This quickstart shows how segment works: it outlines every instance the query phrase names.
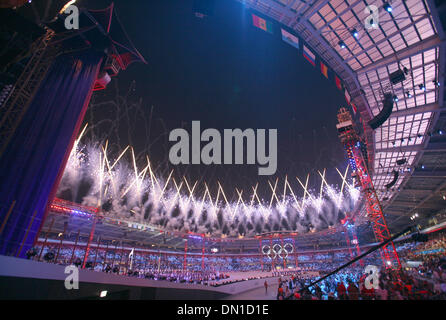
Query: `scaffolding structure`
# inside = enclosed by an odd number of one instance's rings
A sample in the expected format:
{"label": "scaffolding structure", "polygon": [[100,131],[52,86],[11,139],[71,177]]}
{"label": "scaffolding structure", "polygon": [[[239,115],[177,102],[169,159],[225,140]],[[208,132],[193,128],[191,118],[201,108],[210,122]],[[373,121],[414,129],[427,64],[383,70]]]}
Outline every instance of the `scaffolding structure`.
{"label": "scaffolding structure", "polygon": [[8,99],[0,107],[0,114],[2,115],[0,119],[0,149],[0,156],[2,155],[14,134],[15,131],[20,123],[23,116],[26,112],[30,103],[51,65],[58,51],[58,47],[49,45],[55,33],[48,28],[46,34],[36,41],[32,50],[33,53],[24,70],[16,82],[15,86],[12,89]]}
{"label": "scaffolding structure", "polygon": [[[381,243],[391,238],[391,235],[387,226],[379,199],[377,195],[371,178],[367,166],[361,147],[361,140],[359,135],[355,128],[351,114],[347,109],[342,107],[339,111],[337,116],[338,120],[337,128],[339,137],[347,153],[348,159],[353,172],[353,176],[355,179],[355,185],[360,187],[363,195],[366,201],[367,216],[372,226],[376,240]],[[391,241],[383,246],[380,251],[383,264],[386,269],[401,269],[401,264],[396,250],[393,241]]]}

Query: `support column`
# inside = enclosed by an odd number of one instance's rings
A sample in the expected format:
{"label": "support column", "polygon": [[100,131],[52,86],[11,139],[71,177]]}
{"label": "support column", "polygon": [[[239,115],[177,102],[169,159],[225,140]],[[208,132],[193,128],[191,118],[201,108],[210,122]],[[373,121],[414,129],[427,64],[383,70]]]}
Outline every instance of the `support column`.
{"label": "support column", "polygon": [[263,258],[262,242],[261,238],[259,241],[260,260],[261,264],[261,268],[262,272],[264,271]]}
{"label": "support column", "polygon": [[295,267],[297,270],[298,264],[298,257],[296,243],[295,238],[293,238],[294,255],[295,261]]}
{"label": "support column", "polygon": [[93,264],[93,268],[95,268],[98,254],[99,253],[100,243],[101,238],[99,234],[98,239],[98,243],[96,248],[94,261]]}
{"label": "support column", "polygon": [[59,243],[57,252],[54,262],[55,263],[57,264],[57,260],[58,260],[61,247],[63,242],[64,236],[65,236],[68,225],[68,223],[66,222],[64,222],[64,229]]}
{"label": "support column", "polygon": [[[274,262],[275,257],[272,255],[271,254],[272,258],[271,257],[272,265],[272,269],[274,272],[275,268],[275,260]],[[273,242],[272,235],[270,239],[270,244],[271,252],[273,252]]]}
{"label": "support column", "polygon": [[[283,261],[283,267],[285,271],[286,269],[286,261],[287,257],[285,256],[282,257]],[[282,234],[280,237],[281,241],[282,250],[284,250],[284,242]]]}
{"label": "support column", "polygon": [[84,256],[82,267],[82,269],[84,269],[88,258],[91,244],[92,241],[94,236],[95,228],[97,219],[96,215],[93,219],[92,226],[90,231],[90,235],[87,243],[86,250]]}
{"label": "support column", "polygon": [[103,268],[102,266],[102,271],[104,270],[107,264],[106,265],[107,260],[108,248],[109,244],[107,241],[106,245],[104,257]]}
{"label": "support column", "polygon": [[187,258],[188,242],[188,237],[186,237],[185,242],[184,251],[183,268],[183,272],[186,272],[187,270]]}
{"label": "support column", "polygon": [[202,272],[204,272],[204,259],[205,247],[205,243],[204,234],[202,237],[202,257],[201,255],[202,261]]}
{"label": "support column", "polygon": [[42,247],[39,254],[37,261],[40,261],[42,253],[43,253],[44,248],[46,245],[49,233],[52,231],[52,228],[55,220],[54,217],[53,217],[50,224],[49,228],[46,233],[45,235],[45,239],[42,245]]}
{"label": "support column", "polygon": [[72,254],[70,260],[70,266],[72,263],[74,258],[76,247],[77,249],[77,245],[80,234],[80,229],[79,229],[77,234],[76,237],[75,243],[73,247]]}
{"label": "support column", "polygon": [[120,241],[121,247],[121,253],[120,258],[119,265],[118,269],[119,268],[118,274],[120,274],[122,262],[122,259],[124,255],[124,251],[123,242],[122,240]]}
{"label": "support column", "polygon": [[116,257],[117,250],[118,246],[118,242],[116,241],[115,249],[114,251],[113,258],[111,266],[112,270],[113,269]]}

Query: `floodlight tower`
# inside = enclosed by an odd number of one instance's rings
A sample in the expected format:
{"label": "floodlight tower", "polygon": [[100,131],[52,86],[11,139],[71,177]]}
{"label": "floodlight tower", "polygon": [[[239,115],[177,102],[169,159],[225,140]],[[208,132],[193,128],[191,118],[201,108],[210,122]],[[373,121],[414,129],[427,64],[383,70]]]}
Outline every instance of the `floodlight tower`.
{"label": "floodlight tower", "polygon": [[[377,195],[371,178],[368,172],[367,163],[361,150],[361,139],[356,129],[350,112],[346,108],[341,107],[337,114],[338,122],[337,126],[338,135],[346,151],[350,165],[353,171],[352,175],[355,180],[355,186],[359,186],[366,201],[367,216],[370,221],[377,241],[382,242],[391,238],[382,210],[381,204]],[[401,269],[401,264],[396,250],[393,241],[391,241],[381,248],[381,258],[386,269],[392,268],[397,270]]]}

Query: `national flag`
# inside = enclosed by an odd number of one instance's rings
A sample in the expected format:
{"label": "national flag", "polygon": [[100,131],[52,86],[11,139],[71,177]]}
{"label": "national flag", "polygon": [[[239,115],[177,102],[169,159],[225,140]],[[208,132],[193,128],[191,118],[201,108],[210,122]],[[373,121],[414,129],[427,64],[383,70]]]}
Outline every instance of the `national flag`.
{"label": "national flag", "polygon": [[303,55],[314,67],[315,65],[315,55],[311,52],[310,48],[309,50],[304,44],[303,49]]}
{"label": "national flag", "polygon": [[345,91],[345,97],[348,104],[350,104],[351,98],[346,88]]}
{"label": "national flag", "polygon": [[328,79],[328,67],[322,62],[320,62],[321,67],[321,71],[324,76]]}
{"label": "national flag", "polygon": [[283,29],[281,29],[282,37],[283,41],[284,41],[294,47],[298,49],[299,49],[299,40],[297,37]]}
{"label": "national flag", "polygon": [[336,85],[339,90],[342,90],[342,84],[340,79],[335,75],[335,81]]}
{"label": "national flag", "polygon": [[254,14],[252,14],[253,21],[253,25],[263,30],[272,34],[273,32],[273,27],[271,22],[259,17]]}

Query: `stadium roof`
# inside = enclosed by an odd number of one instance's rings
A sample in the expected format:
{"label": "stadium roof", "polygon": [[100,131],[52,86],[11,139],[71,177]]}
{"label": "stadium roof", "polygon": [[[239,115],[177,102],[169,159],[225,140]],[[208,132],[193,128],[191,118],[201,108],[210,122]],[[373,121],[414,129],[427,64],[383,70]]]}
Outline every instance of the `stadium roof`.
{"label": "stadium roof", "polygon": [[[398,98],[390,118],[380,127],[374,130],[365,125],[370,167],[373,172],[373,180],[381,200],[388,224],[393,232],[409,222],[412,215],[418,213],[420,218],[430,218],[437,214],[446,214],[446,109],[444,103],[444,78],[446,59],[446,44],[445,27],[440,20],[440,11],[445,9],[445,5],[439,6],[440,1],[430,0],[400,0],[386,1],[393,7],[390,13],[384,9],[385,1],[381,0],[236,0],[296,32],[342,79],[365,124],[382,110],[382,91],[391,91]],[[25,6],[20,9],[27,16],[32,17],[38,22],[49,21],[68,1],[33,1],[30,6]],[[396,85],[390,83],[389,74],[404,66],[410,71],[406,80]],[[366,9],[375,6],[378,10],[377,28],[367,29],[364,22],[370,14]],[[387,190],[386,185],[393,180],[393,169],[400,173],[395,185]],[[397,165],[396,160],[407,159],[403,165]],[[358,31],[358,37],[353,36],[353,30]],[[338,45],[342,41],[345,47]]]}
{"label": "stadium roof", "polygon": [[[419,218],[429,218],[446,207],[446,131],[446,115],[444,101],[444,79],[446,52],[445,32],[438,11],[446,8],[437,7],[434,0],[383,1],[379,0],[237,0],[243,4],[293,30],[341,77],[365,124],[382,110],[382,93],[389,91],[397,97],[392,114],[376,131],[365,125],[369,160],[375,186],[382,203],[391,231],[395,231],[408,222],[412,215],[419,212]],[[395,85],[389,81],[389,74],[404,67],[409,71],[405,80]],[[385,186],[393,180],[393,169],[399,173],[398,181],[388,190]],[[370,10],[378,9],[374,22],[370,20]],[[407,159],[403,165],[397,165],[396,160]],[[375,28],[367,28],[366,21],[370,24],[375,24]],[[385,10],[385,4],[391,4],[391,10]]]}

